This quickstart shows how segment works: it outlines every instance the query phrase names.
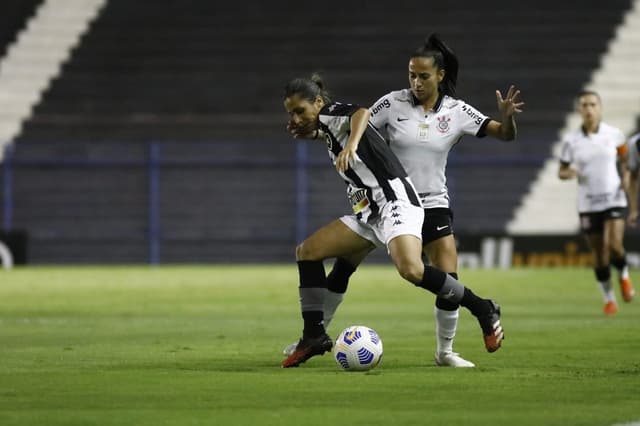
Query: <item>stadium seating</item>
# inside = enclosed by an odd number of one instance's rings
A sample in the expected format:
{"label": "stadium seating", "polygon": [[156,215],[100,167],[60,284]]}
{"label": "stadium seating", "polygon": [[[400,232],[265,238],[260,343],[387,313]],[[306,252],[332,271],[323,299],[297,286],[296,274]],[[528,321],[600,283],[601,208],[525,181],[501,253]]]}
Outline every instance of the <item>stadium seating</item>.
{"label": "stadium seating", "polygon": [[[281,90],[287,79],[321,70],[336,98],[369,105],[387,91],[405,87],[408,55],[430,31],[438,31],[460,56],[459,96],[489,115],[496,116],[495,89],[506,90],[511,82],[521,88],[527,111],[519,117],[520,141],[510,144],[464,137],[451,154],[449,176],[458,233],[501,232],[535,172],[545,158],[576,92],[582,87],[631,1],[627,0],[587,1],[578,7],[558,1],[518,2],[433,2],[417,11],[413,1],[369,2],[365,8],[344,2],[328,1],[310,11],[294,1],[233,3],[204,0],[144,1],[110,0],[24,127],[16,145],[16,159],[25,164],[16,171],[16,226],[28,228],[38,244],[32,244],[34,261],[144,261],[148,256],[147,142],[159,143],[164,165],[160,171],[162,261],[289,260],[296,235],[296,148],[284,131]],[[308,148],[314,162],[309,169],[309,215],[306,227],[310,230],[345,212],[341,184],[320,146]],[[97,168],[64,168],[52,164],[67,159],[100,163]]]}
{"label": "stadium seating", "polygon": [[42,3],[42,0],[3,0],[0,4],[0,59],[6,52],[7,48],[16,38],[17,32],[24,27],[29,17],[32,16],[37,7]]}

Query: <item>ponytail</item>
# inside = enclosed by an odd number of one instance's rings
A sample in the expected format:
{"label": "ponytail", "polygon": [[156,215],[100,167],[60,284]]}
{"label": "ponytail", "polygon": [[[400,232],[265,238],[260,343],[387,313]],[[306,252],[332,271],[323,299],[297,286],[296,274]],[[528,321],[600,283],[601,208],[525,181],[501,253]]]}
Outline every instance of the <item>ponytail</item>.
{"label": "ponytail", "polygon": [[411,57],[430,57],[434,59],[434,63],[437,69],[444,69],[445,75],[440,84],[440,90],[444,95],[455,96],[459,64],[458,58],[454,51],[445,44],[435,32],[428,36],[423,45],[416,49]]}

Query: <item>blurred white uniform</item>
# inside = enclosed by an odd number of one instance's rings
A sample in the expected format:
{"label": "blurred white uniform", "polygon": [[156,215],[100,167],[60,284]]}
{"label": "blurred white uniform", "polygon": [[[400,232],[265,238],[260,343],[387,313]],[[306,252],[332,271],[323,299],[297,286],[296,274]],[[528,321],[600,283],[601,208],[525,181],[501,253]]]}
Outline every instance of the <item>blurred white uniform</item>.
{"label": "blurred white uniform", "polygon": [[581,128],[567,134],[563,140],[560,161],[565,164],[571,164],[578,171],[578,192],[577,205],[579,213],[599,212],[614,208],[623,208],[627,206],[627,201],[625,193],[621,185],[621,181],[617,166],[617,159],[619,152],[626,151],[625,137],[622,131],[601,121],[597,133],[587,134]]}
{"label": "blurred white uniform", "polygon": [[404,167],[418,191],[424,208],[449,208],[449,200],[445,172],[449,150],[466,134],[481,137],[485,136],[485,127],[491,119],[461,100],[441,95],[432,111],[425,111],[410,89],[404,89],[386,94],[370,108],[371,114],[370,122],[388,139],[391,148]]}

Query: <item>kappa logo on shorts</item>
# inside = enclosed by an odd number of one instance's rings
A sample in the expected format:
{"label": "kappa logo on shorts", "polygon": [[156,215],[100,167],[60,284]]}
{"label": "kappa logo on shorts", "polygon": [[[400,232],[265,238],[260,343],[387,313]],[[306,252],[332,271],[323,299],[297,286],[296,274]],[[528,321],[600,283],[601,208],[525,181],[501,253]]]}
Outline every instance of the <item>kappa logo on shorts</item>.
{"label": "kappa logo on shorts", "polygon": [[394,221],[393,225],[395,226],[403,224],[403,222],[399,220],[395,220],[397,221]]}

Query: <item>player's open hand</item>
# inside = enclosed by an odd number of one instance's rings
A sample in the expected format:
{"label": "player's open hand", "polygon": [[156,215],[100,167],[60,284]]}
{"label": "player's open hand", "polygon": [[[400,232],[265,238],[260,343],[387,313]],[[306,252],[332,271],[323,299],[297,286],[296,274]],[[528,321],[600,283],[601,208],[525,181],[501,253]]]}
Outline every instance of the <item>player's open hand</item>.
{"label": "player's open hand", "polygon": [[524,102],[519,99],[520,90],[516,89],[514,85],[511,85],[508,90],[506,94],[503,99],[502,92],[501,94],[500,90],[496,90],[496,97],[497,101],[498,109],[503,118],[511,117],[515,114],[523,111]]}

